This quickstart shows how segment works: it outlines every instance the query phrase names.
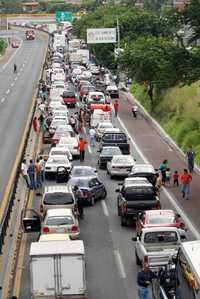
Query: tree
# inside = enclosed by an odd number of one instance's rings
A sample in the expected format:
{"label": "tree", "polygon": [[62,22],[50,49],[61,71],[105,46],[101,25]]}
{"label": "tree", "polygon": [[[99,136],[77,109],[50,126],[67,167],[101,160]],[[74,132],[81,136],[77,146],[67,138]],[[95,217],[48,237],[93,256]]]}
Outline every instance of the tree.
{"label": "tree", "polygon": [[189,25],[191,28],[193,32],[191,37],[190,39],[190,43],[191,43],[199,39],[200,39],[200,4],[200,0],[190,0],[190,1],[186,7],[185,12],[184,10],[183,15],[185,20],[185,24]]}

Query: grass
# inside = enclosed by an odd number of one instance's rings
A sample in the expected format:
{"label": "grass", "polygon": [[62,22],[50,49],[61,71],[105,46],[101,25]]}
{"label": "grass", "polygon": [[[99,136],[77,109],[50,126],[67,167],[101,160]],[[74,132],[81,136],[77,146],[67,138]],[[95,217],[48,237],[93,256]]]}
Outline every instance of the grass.
{"label": "grass", "polygon": [[[167,90],[160,95],[155,101],[152,114],[154,118],[158,121],[165,130],[179,146],[185,152],[188,146],[188,145],[192,144],[196,153],[196,163],[200,166],[200,80],[190,86],[186,86],[182,87],[177,86]],[[132,86],[132,92],[134,95],[149,112],[151,111],[149,96],[147,94],[145,87],[134,83]]]}

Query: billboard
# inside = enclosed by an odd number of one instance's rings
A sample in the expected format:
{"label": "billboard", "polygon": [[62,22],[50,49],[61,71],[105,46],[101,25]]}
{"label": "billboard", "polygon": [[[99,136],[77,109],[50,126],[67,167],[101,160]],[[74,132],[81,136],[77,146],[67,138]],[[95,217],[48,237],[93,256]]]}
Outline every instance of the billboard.
{"label": "billboard", "polygon": [[107,43],[116,43],[116,28],[89,28],[91,29],[87,29],[87,43],[90,44]]}

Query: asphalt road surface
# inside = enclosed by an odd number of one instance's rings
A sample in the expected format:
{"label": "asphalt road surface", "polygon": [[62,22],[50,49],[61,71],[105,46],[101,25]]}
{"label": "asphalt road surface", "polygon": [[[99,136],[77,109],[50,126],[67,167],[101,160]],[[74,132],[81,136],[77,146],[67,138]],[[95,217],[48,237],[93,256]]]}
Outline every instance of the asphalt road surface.
{"label": "asphalt road surface", "polygon": [[[0,190],[0,197],[1,199],[10,174],[20,144],[20,140],[25,126],[34,91],[38,83],[38,80],[43,61],[46,45],[49,37],[43,33],[37,33],[35,41],[26,41],[22,32],[18,35],[22,38],[22,43],[20,47],[6,65],[0,65],[0,138],[1,142],[0,151],[0,175],[1,179]],[[17,63],[18,74],[13,74],[13,63]]]}
{"label": "asphalt road surface", "polygon": [[[85,218],[80,222],[81,232],[81,238],[84,241],[86,253],[86,274],[88,294],[88,299],[137,299],[137,289],[136,278],[139,269],[135,262],[134,243],[131,239],[135,234],[134,227],[121,227],[120,219],[117,215],[117,193],[114,191],[122,180],[118,179],[111,180],[104,170],[98,170],[99,177],[105,184],[107,191],[107,198],[98,202],[92,207],[85,208]],[[38,234],[29,234],[22,277],[20,299],[25,299],[30,298],[30,284],[29,261],[29,250],[31,241],[38,241]],[[97,159],[98,155],[97,151],[98,145],[94,148],[88,147],[85,160],[83,165],[89,165],[97,167]],[[130,113],[125,109],[124,113],[121,113],[120,120],[114,118],[113,121],[116,127],[122,128],[123,122],[128,119],[131,128],[134,124]],[[161,201],[163,209],[174,209],[164,192],[161,192]],[[131,141],[131,152],[138,163],[143,162],[143,158]],[[40,197],[36,197],[33,201],[35,209],[39,209]],[[138,139],[129,129],[130,137],[136,140]],[[190,231],[188,233],[188,239],[194,239]],[[56,184],[52,181],[47,181],[46,184]],[[138,124],[143,124],[144,120],[139,120]],[[74,165],[81,163],[75,160]],[[146,148],[141,148],[141,150],[146,150]]]}

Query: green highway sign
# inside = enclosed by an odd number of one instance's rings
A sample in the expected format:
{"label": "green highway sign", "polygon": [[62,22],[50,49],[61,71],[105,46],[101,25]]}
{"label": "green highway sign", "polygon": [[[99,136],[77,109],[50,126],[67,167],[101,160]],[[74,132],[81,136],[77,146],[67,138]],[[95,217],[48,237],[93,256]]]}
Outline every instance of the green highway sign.
{"label": "green highway sign", "polygon": [[56,20],[56,22],[59,23],[65,21],[71,22],[73,17],[72,14],[72,12],[62,11],[56,11],[56,16],[55,14]]}

